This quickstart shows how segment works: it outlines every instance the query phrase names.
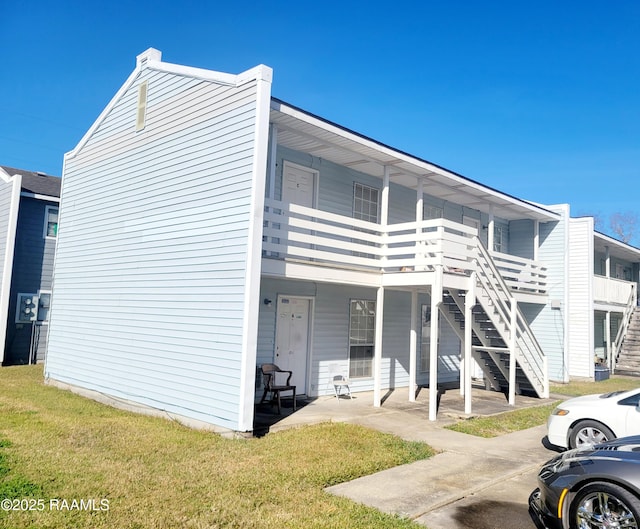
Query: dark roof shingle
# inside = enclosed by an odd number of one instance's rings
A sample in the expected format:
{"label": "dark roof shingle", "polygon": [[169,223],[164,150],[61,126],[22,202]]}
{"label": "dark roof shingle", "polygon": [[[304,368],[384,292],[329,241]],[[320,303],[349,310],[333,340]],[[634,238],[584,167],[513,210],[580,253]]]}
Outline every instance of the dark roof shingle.
{"label": "dark roof shingle", "polygon": [[22,177],[22,191],[36,194],[54,197],[60,197],[61,182],[61,178],[56,176],[51,176],[36,172],[13,168],[5,166],[0,166],[5,171],[10,175],[20,174]]}

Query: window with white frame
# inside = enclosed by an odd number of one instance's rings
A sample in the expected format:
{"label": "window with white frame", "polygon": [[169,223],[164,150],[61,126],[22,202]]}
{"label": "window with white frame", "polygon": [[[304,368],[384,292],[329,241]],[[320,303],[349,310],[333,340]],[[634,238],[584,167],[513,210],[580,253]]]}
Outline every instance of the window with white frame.
{"label": "window with white frame", "polygon": [[375,301],[367,300],[351,300],[350,305],[349,350],[349,374],[350,378],[354,378],[371,377],[373,372],[373,356],[375,341],[375,315],[376,305]]}
{"label": "window with white frame", "polygon": [[377,223],[379,218],[379,205],[380,191],[378,189],[355,182],[354,187],[353,212],[353,218],[367,221]]}
{"label": "window with white frame", "polygon": [[57,238],[58,230],[58,214],[59,212],[58,207],[50,206],[46,206],[45,211],[44,234],[44,238]]}

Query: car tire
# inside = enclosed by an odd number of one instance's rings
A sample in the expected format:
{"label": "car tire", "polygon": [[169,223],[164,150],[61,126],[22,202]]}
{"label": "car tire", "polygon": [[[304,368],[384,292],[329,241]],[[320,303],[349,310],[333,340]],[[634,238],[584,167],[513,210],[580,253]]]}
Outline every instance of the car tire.
{"label": "car tire", "polygon": [[570,507],[569,528],[574,529],[603,528],[603,517],[607,527],[617,527],[640,528],[640,499],[625,489],[615,484],[604,482],[593,482],[580,489],[575,496]]}
{"label": "car tire", "polygon": [[598,444],[615,438],[615,436],[611,430],[600,422],[589,420],[584,420],[577,423],[571,430],[569,437],[569,447],[573,449],[584,444]]}

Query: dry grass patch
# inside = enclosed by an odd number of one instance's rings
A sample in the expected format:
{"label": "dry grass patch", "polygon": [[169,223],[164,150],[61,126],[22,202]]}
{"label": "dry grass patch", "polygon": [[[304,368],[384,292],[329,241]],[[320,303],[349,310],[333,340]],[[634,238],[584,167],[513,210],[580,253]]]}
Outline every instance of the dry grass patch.
{"label": "dry grass patch", "polygon": [[520,409],[491,416],[481,417],[475,417],[465,420],[459,422],[447,427],[448,429],[480,437],[490,438],[538,426],[545,423],[550,413],[557,405],[560,401],[546,405]]}
{"label": "dry grass patch", "polygon": [[640,387],[640,379],[631,377],[626,377],[613,375],[609,379],[596,382],[592,380],[575,380],[565,384],[550,384],[550,393],[571,397],[592,394],[605,393],[613,391],[634,389]]}
{"label": "dry grass patch", "polygon": [[50,498],[108,500],[109,511],[43,511],[0,513],[0,526],[12,527],[65,528],[257,528],[305,527],[310,528],[378,527],[389,528],[418,527],[412,523],[322,492],[324,487],[394,466],[429,457],[434,453],[425,444],[405,442],[396,437],[347,424],[325,424],[271,434],[259,439],[241,440],[224,439],[210,433],[195,431],[169,421],[123,412],[42,384],[40,367],[26,366],[0,369],[0,438],[7,445],[0,448],[6,459],[8,471],[0,480],[20,479],[37,487],[24,496]]}
{"label": "dry grass patch", "polygon": [[[447,427],[452,430],[481,437],[493,437],[545,424],[551,412],[561,402],[560,400],[551,404],[516,410],[487,417],[475,417],[464,420]],[[566,384],[551,384],[550,391],[552,395],[572,397],[589,394],[602,393],[619,390],[636,389],[640,384],[640,380],[628,377],[613,376],[607,380],[595,382],[590,380],[582,380],[572,381]]]}

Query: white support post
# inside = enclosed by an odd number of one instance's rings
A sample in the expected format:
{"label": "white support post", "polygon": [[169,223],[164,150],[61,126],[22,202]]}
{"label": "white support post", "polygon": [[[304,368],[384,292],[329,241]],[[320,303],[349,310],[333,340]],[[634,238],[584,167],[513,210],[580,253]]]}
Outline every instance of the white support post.
{"label": "white support post", "polygon": [[509,350],[510,361],[509,372],[509,394],[508,399],[509,405],[514,406],[515,404],[516,371],[516,353],[517,331],[517,301],[515,298],[511,298],[511,330]]}
{"label": "white support post", "polygon": [[611,358],[612,347],[611,338],[611,311],[606,311],[605,316],[605,333],[606,349],[607,361]]}
{"label": "white support post", "polygon": [[269,153],[270,153],[269,176],[268,198],[275,199],[275,185],[277,161],[277,151],[278,129],[276,124],[271,124],[271,133]]}
{"label": "white support post", "polygon": [[490,206],[489,219],[488,225],[487,244],[487,248],[489,252],[493,252],[494,246],[494,227],[495,223],[494,218],[494,210],[493,206]]}
{"label": "white support post", "polygon": [[534,220],[534,238],[533,245],[534,243],[533,252],[533,259],[538,262],[539,256],[539,240],[540,242],[539,233],[539,226],[540,224],[538,220]]}
{"label": "white support post", "polygon": [[381,367],[382,359],[383,316],[384,302],[384,287],[379,287],[377,291],[376,303],[375,326],[374,364],[373,362],[374,374],[374,407],[381,407],[381,375],[382,371]]}
{"label": "white support post", "polygon": [[472,364],[472,335],[473,315],[472,310],[475,305],[476,293],[476,272],[472,271],[470,278],[470,283],[469,288],[465,297],[465,315],[464,338],[464,392],[465,414],[470,414],[472,411],[471,368]]}
{"label": "white support post", "polygon": [[[389,198],[389,186],[390,170],[388,166],[384,166],[383,185],[381,195],[381,200],[380,223],[384,241],[381,246],[382,251],[386,250],[387,246],[386,242],[388,234],[388,220]],[[386,259],[387,261],[387,256],[383,255],[381,259],[381,268],[384,270]]]}
{"label": "white support post", "polygon": [[411,293],[411,321],[410,340],[409,387],[409,402],[416,402],[417,380],[417,345],[418,335],[417,330],[419,309],[418,304],[418,291],[414,288]]}
{"label": "white support post", "polygon": [[608,278],[612,277],[611,276],[611,269],[610,250],[609,246],[605,246],[605,276]]}
{"label": "white support post", "polygon": [[383,185],[381,196],[381,224],[386,227],[388,223],[389,195],[389,190],[390,170],[388,166],[384,166]]}
{"label": "white support post", "polygon": [[437,387],[438,375],[437,369],[438,363],[439,319],[439,309],[442,299],[443,271],[442,265],[437,265],[435,279],[431,293],[430,350],[429,383],[429,421],[435,421],[437,417],[437,399],[438,391]]}
{"label": "white support post", "polygon": [[424,181],[422,177],[417,177],[417,184],[416,207],[416,222],[423,220],[424,214]]}
{"label": "white support post", "polygon": [[[416,212],[415,220],[418,225],[416,228],[416,233],[417,237],[420,237],[422,233],[422,228],[419,223],[423,220],[424,214],[424,181],[422,177],[417,177]],[[424,259],[424,243],[418,240],[416,242],[416,270],[424,268],[419,268],[417,263]]]}
{"label": "white support post", "polygon": [[[276,124],[271,124],[271,131],[269,151],[269,185],[267,189],[267,197],[271,199],[275,199],[275,185],[277,165],[277,149],[278,129]],[[270,255],[274,256],[277,252],[270,252]],[[269,242],[274,242],[271,238]]]}
{"label": "white support post", "polygon": [[462,348],[460,360],[459,379],[459,389],[460,395],[464,397],[466,387],[465,383],[466,377],[466,362],[465,358],[466,352],[466,318],[465,320],[465,337],[461,344]]}

